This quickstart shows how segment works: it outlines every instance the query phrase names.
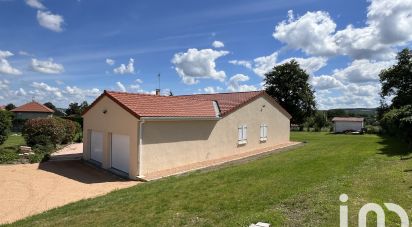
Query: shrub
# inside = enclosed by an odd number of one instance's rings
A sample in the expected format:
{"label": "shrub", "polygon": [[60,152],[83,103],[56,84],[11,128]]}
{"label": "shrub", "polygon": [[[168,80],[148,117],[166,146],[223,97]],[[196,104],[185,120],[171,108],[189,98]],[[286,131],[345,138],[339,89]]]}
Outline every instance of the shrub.
{"label": "shrub", "polygon": [[60,144],[63,140],[65,136],[65,130],[62,121],[55,118],[38,118],[36,119],[32,119],[27,121],[24,126],[22,133],[26,141],[29,146],[40,145],[54,145]]}
{"label": "shrub", "polygon": [[4,143],[7,139],[12,125],[11,120],[11,114],[7,111],[0,111],[0,145]]}
{"label": "shrub", "polygon": [[63,126],[65,131],[65,135],[62,141],[63,144],[69,143],[74,141],[76,140],[76,136],[80,133],[81,129],[80,124],[74,121],[66,119],[58,118],[57,119],[61,122]]}

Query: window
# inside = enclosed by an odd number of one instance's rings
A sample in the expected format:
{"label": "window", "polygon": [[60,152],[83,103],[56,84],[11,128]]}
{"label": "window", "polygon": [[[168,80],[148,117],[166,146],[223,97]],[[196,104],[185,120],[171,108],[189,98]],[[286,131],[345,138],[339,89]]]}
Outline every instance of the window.
{"label": "window", "polygon": [[247,142],[247,127],[246,125],[242,125],[238,127],[238,144],[246,144]]}
{"label": "window", "polygon": [[267,125],[265,124],[261,124],[260,127],[260,141],[267,141]]}

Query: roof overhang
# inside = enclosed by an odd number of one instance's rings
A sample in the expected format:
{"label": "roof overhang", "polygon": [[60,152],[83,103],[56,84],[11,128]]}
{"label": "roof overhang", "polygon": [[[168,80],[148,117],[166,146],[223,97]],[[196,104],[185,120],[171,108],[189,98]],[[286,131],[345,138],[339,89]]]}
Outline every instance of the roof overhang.
{"label": "roof overhang", "polygon": [[221,119],[221,117],[140,117],[140,120],[149,121],[186,121],[203,120],[209,121],[213,120],[216,121]]}

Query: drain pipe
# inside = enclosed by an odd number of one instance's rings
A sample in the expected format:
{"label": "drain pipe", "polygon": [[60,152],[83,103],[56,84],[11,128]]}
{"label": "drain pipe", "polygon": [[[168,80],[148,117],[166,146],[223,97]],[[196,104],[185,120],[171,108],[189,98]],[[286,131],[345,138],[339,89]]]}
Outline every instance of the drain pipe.
{"label": "drain pipe", "polygon": [[137,178],[141,180],[144,180],[144,177],[142,173],[142,159],[143,141],[143,125],[145,122],[146,121],[142,120],[143,119],[139,120],[139,139],[138,156],[138,174]]}

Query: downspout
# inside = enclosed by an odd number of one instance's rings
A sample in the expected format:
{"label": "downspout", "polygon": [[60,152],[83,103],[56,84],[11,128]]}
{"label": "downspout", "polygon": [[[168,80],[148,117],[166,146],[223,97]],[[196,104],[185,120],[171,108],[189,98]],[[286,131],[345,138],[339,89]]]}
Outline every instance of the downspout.
{"label": "downspout", "polygon": [[138,156],[138,174],[137,178],[143,180],[144,180],[144,177],[142,173],[142,159],[143,141],[143,124],[146,122],[142,119],[140,120],[139,121],[139,139]]}

